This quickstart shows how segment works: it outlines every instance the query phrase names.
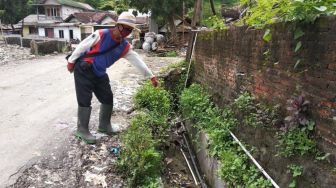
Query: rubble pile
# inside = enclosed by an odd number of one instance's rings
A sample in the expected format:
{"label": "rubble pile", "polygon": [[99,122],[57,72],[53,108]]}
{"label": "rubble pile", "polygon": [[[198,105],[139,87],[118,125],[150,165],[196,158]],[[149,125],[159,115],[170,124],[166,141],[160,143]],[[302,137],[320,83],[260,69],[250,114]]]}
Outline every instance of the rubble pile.
{"label": "rubble pile", "polygon": [[30,49],[28,48],[24,48],[17,45],[6,45],[3,43],[1,44],[0,45],[0,65],[6,64],[10,61],[20,60],[27,59],[31,59],[35,58],[35,55],[31,55],[30,53]]}

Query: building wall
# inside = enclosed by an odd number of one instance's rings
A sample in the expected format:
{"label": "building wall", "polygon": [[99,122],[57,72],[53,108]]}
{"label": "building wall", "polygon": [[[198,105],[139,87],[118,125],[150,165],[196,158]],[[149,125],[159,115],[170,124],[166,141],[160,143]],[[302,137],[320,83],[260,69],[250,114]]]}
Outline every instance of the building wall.
{"label": "building wall", "polygon": [[60,38],[59,34],[59,30],[63,30],[64,34],[64,40],[65,38],[68,42],[70,39],[70,30],[73,30],[73,39],[76,39],[81,40],[81,35],[79,27],[55,27],[54,30],[54,34],[55,38]]}
{"label": "building wall", "polygon": [[42,37],[45,37],[45,28],[41,27],[39,27],[38,30],[38,35]]}
{"label": "building wall", "polygon": [[23,32],[22,30],[23,34],[24,37],[29,35],[29,26],[25,25],[23,27]]}
{"label": "building wall", "polygon": [[[311,103],[311,109],[313,118],[316,122],[316,132],[320,139],[318,143],[323,150],[336,156],[336,54],[334,49],[336,48],[336,17],[319,19],[314,26],[303,26],[305,34],[300,40],[303,48],[296,53],[294,51],[297,41],[294,40],[293,25],[278,24],[271,26],[272,34],[272,40],[268,43],[263,41],[264,30],[250,29],[246,27],[235,27],[227,31],[215,32],[202,32],[198,34],[195,50],[195,73],[194,77],[195,81],[207,86],[209,90],[213,95],[215,100],[220,106],[224,106],[227,102],[232,100],[236,97],[243,91],[248,91],[258,98],[274,105],[280,104],[284,113],[286,112],[286,101],[292,97],[303,94]],[[297,60],[301,60],[296,69],[294,69]]]}
{"label": "building wall", "polygon": [[70,16],[72,14],[78,12],[83,12],[83,11],[82,9],[66,6],[62,6],[61,11],[61,16],[63,20]]}
{"label": "building wall", "polygon": [[[76,39],[81,40],[81,35],[80,28],[78,27],[53,27],[54,31],[54,38],[60,38],[59,31],[59,30],[63,30],[64,36],[63,40],[64,39],[68,41],[70,41],[70,30],[73,30],[73,39]],[[45,37],[45,28],[41,27],[40,26],[38,30],[39,32],[39,36],[44,37]]]}

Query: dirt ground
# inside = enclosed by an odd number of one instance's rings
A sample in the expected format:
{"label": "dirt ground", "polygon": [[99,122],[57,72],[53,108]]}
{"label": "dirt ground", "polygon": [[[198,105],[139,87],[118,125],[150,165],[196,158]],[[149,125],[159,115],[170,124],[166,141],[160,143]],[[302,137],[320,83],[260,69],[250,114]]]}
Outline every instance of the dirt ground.
{"label": "dirt ground", "polygon": [[[118,146],[120,142],[119,136],[107,137],[96,132],[98,117],[99,104],[94,96],[92,105],[93,109],[90,124],[93,133],[100,139],[96,145],[87,145],[72,137],[76,127],[76,113],[77,107],[74,88],[73,75],[66,71],[64,55],[50,55],[41,57],[36,57],[26,60],[12,60],[0,66],[0,103],[2,107],[0,111],[0,157],[0,187],[105,187],[124,187],[125,183],[120,176],[113,171],[117,158],[110,151],[113,146]],[[122,59],[109,69],[108,73],[110,77],[112,89],[114,93],[114,113],[112,119],[113,127],[122,130],[127,129],[129,117],[126,112],[132,108],[132,96],[141,82],[144,78],[132,65]],[[181,60],[181,58],[147,57],[143,52],[139,52],[149,67],[156,73],[164,66]]]}

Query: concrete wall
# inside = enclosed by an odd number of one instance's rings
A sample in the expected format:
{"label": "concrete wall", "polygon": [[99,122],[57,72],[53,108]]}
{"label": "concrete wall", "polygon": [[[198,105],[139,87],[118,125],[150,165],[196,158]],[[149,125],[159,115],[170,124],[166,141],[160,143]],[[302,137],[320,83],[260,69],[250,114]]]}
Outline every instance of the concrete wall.
{"label": "concrete wall", "polygon": [[224,181],[218,176],[219,161],[211,156],[210,151],[209,153],[208,146],[209,140],[207,135],[203,132],[198,132],[198,130],[192,127],[192,123],[190,122],[186,122],[186,127],[188,131],[189,135],[189,139],[190,143],[193,143],[193,150],[196,151],[196,156],[198,160],[198,164],[201,170],[202,174],[205,178],[207,185],[208,185],[212,188],[222,188],[226,187],[226,185]]}
{"label": "concrete wall", "polygon": [[56,52],[60,52],[62,53],[69,50],[70,48],[70,47],[66,41],[49,40],[47,41],[38,41],[32,40],[30,44],[31,48],[31,53],[36,55],[40,55],[49,54]]}
{"label": "concrete wall", "polygon": [[[37,54],[41,55],[56,52],[62,52],[70,50],[68,42],[64,40],[46,39],[33,38],[23,37],[22,40],[23,47],[31,48],[32,55],[33,54]],[[6,41],[7,39],[8,44],[19,45],[21,45],[21,36],[19,35],[13,35],[11,36],[6,36]]]}

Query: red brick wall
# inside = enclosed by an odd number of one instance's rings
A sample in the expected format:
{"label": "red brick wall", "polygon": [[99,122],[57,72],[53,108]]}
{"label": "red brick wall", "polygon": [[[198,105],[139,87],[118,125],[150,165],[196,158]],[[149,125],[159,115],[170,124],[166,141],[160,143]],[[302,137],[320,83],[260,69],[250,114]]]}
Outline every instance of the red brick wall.
{"label": "red brick wall", "polygon": [[[255,96],[268,102],[275,105],[280,103],[283,108],[284,112],[286,101],[296,94],[304,94],[311,103],[313,117],[317,125],[316,131],[322,140],[319,143],[325,151],[330,152],[335,154],[336,142],[336,18],[324,18],[317,21],[315,25],[307,25],[302,27],[306,34],[301,39],[303,46],[296,54],[294,50],[296,43],[294,39],[293,25],[289,24],[278,24],[272,26],[272,40],[266,44],[262,38],[265,31],[261,30],[249,29],[245,27],[236,27],[226,31],[216,32],[204,32],[198,33],[195,49],[195,73],[194,77],[195,81],[207,86],[212,93],[216,102],[220,105],[224,104],[234,98],[243,91],[249,91]],[[294,65],[298,59],[302,59],[298,67],[294,70]]]}

